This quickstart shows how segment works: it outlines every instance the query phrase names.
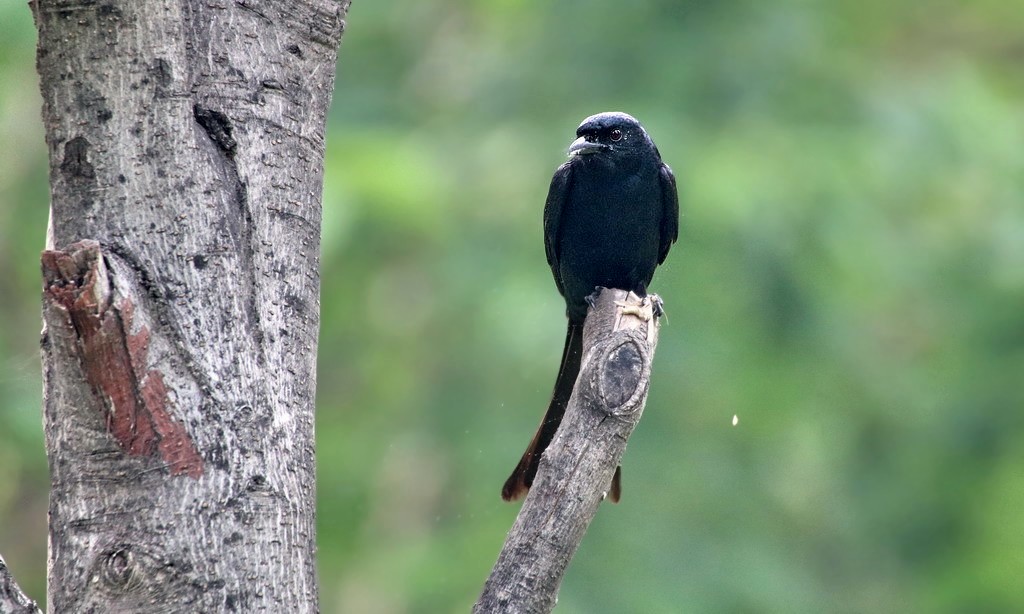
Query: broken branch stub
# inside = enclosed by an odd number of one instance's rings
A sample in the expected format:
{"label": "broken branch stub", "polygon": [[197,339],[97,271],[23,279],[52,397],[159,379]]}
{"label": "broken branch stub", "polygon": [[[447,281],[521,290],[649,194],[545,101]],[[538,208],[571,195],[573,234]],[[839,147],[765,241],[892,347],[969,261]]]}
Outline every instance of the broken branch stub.
{"label": "broken branch stub", "polygon": [[44,282],[43,309],[48,337],[65,341],[67,351],[77,356],[79,365],[92,392],[97,410],[102,413],[106,430],[125,453],[131,456],[158,457],[173,475],[186,475],[195,479],[203,474],[203,460],[185,427],[176,417],[162,373],[149,367],[148,361],[151,333],[147,324],[136,321],[136,300],[125,285],[115,284],[99,244],[93,240],[71,244],[66,250],[45,250],[41,257]]}
{"label": "broken branch stub", "polygon": [[650,381],[651,366],[659,332],[656,313],[660,313],[660,299],[653,295],[642,298],[622,290],[603,289],[590,307],[584,329],[584,357],[577,382],[557,434],[542,456],[537,476],[526,498],[473,611],[477,614],[505,613],[530,614],[550,612],[557,600],[557,593],[567,567],[607,491],[624,452],[629,437],[642,416]]}

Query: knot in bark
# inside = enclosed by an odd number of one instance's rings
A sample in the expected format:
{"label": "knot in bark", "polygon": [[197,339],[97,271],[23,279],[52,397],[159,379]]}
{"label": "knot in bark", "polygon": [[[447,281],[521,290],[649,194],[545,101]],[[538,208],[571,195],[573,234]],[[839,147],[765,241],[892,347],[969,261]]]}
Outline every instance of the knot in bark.
{"label": "knot in bark", "polygon": [[105,551],[100,555],[102,561],[100,577],[109,589],[120,592],[129,592],[139,585],[135,568],[135,559],[130,548],[126,546],[118,546]]}
{"label": "knot in bark", "polygon": [[598,377],[598,391],[601,399],[608,412],[614,415],[619,415],[633,412],[640,406],[639,401],[645,394],[647,379],[645,375],[647,368],[647,358],[644,350],[638,342],[630,335],[617,344],[610,347],[599,363],[601,367]]}

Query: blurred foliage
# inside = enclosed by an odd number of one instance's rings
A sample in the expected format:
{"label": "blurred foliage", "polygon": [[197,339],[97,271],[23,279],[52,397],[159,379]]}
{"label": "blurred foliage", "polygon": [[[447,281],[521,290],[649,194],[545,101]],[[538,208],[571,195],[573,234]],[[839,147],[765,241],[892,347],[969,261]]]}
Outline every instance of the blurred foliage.
{"label": "blurred foliage", "polygon": [[[433,3],[357,2],[351,8],[329,128],[324,214],[322,325],[317,423],[320,561],[323,611],[392,614],[466,611],[474,601],[518,508],[500,502],[498,489],[525,446],[548,400],[564,333],[563,308],[544,261],[539,218],[548,182],[582,117],[601,110],[626,110],[643,120],[679,178],[684,216],[679,244],[652,284],[668,305],[647,411],[625,457],[625,501],[602,508],[564,582],[558,612],[1024,612],[1024,202],[1024,2],[803,2],[441,0]],[[46,221],[47,175],[34,74],[34,31],[24,3],[0,2],[0,131],[4,153],[0,184],[0,467],[0,550],[34,596],[43,596],[47,476],[39,416],[37,260]]]}

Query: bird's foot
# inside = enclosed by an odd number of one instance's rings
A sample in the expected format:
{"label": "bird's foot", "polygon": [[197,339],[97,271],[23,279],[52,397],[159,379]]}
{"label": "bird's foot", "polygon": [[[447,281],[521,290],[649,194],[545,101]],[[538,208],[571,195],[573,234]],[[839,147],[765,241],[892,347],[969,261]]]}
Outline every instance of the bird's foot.
{"label": "bird's foot", "polygon": [[632,316],[646,324],[648,339],[653,333],[656,322],[664,313],[663,302],[659,296],[654,294],[648,295],[641,298],[632,293],[625,301],[615,301],[615,305],[619,308],[616,319],[615,330],[620,330],[622,323],[622,319],[626,316]]}
{"label": "bird's foot", "polygon": [[630,315],[635,316],[646,322],[647,321],[654,317],[653,310],[650,305],[640,304],[641,305],[634,304],[624,301],[615,301],[615,305],[621,308],[620,315]]}
{"label": "bird's foot", "polygon": [[620,317],[624,315],[630,315],[635,316],[645,322],[649,321],[659,314],[653,303],[650,296],[639,297],[632,293],[625,300],[613,302],[618,307],[620,307]]}

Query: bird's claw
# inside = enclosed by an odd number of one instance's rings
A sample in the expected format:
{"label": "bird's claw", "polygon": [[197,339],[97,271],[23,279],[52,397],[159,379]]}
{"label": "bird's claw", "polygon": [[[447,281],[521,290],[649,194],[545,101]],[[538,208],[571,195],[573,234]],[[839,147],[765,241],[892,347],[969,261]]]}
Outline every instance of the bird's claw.
{"label": "bird's claw", "polygon": [[639,304],[629,300],[621,301],[615,301],[614,304],[619,308],[615,323],[615,330],[619,330],[624,316],[633,316],[640,320],[646,324],[648,339],[653,335],[657,320],[665,313],[663,302],[659,296],[653,294],[642,297]]}
{"label": "bird's claw", "polygon": [[652,306],[646,304],[646,298],[644,302],[638,305],[624,301],[615,301],[614,304],[621,308],[620,315],[633,315],[646,322],[650,320],[654,315]]}
{"label": "bird's claw", "polygon": [[664,302],[661,297],[655,294],[649,296],[651,301],[651,305],[653,314],[655,318],[660,318],[666,314],[664,307]]}

